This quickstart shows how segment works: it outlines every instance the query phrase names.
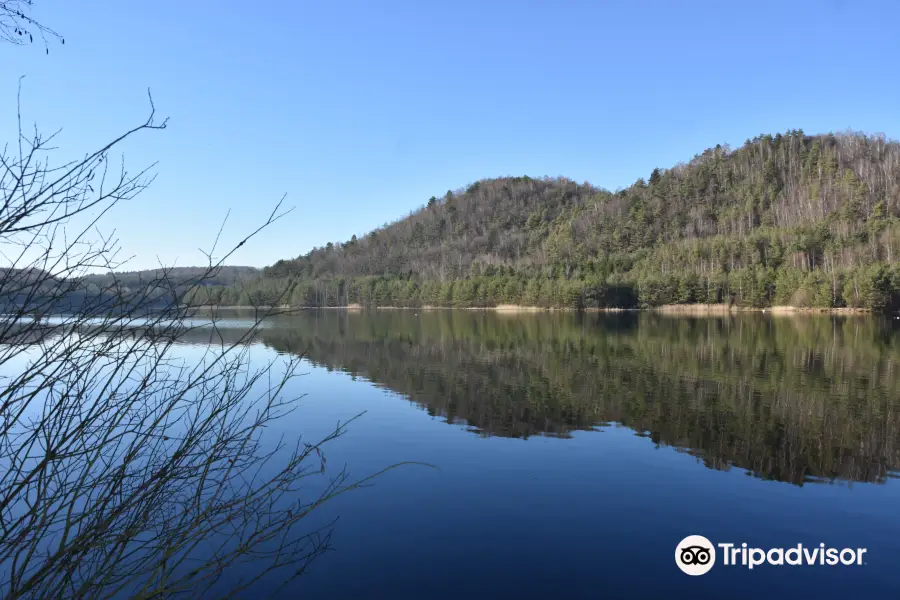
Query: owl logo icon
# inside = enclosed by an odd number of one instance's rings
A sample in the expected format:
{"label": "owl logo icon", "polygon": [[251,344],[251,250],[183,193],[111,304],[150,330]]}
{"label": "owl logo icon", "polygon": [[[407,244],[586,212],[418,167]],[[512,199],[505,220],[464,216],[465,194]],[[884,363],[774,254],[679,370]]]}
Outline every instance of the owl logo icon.
{"label": "owl logo icon", "polygon": [[680,541],[676,548],[675,555],[676,565],[686,574],[693,576],[706,574],[715,564],[715,545],[705,537],[697,535],[691,535]]}

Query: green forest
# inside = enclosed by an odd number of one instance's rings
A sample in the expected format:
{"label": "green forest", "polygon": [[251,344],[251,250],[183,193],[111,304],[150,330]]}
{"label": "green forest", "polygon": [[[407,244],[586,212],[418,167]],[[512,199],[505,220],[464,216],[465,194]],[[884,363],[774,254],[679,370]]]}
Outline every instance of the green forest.
{"label": "green forest", "polygon": [[277,261],[256,277],[230,285],[208,285],[192,290],[189,301],[203,304],[324,306],[489,307],[505,304],[565,308],[638,308],[674,304],[722,304],[750,308],[784,305],[815,308],[851,307],[876,311],[900,311],[900,144],[880,136],[849,133],[810,136],[796,130],[753,138],[735,150],[721,144],[669,169],[655,169],[626,189],[613,192],[565,178],[514,177],[484,180],[430,199],[406,217],[360,237],[318,248],[296,258]]}

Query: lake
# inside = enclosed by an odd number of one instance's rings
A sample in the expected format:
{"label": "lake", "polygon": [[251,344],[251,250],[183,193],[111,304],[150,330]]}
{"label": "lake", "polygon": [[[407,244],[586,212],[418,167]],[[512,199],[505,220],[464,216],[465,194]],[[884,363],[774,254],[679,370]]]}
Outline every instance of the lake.
{"label": "lake", "polygon": [[[341,496],[321,510],[339,518],[334,535],[335,551],[322,557],[284,595],[320,598],[688,597],[724,594],[733,598],[784,597],[896,597],[900,591],[900,484],[900,321],[867,317],[796,316],[672,317],[649,313],[599,314],[504,314],[470,311],[383,311],[371,312],[316,311],[269,321],[258,337],[260,360],[274,353],[307,353],[307,374],[291,384],[307,395],[285,429],[319,434],[362,411],[366,413],[327,449],[330,464],[346,464],[352,475],[363,476],[398,461],[423,461],[437,469],[408,465],[378,478],[376,485]],[[686,576],[674,563],[675,546],[690,533],[739,546],[867,548],[864,564],[857,566],[720,566],[701,577]]]}
{"label": "lake", "polygon": [[[281,432],[315,438],[363,411],[344,436],[325,446],[329,465],[361,478],[397,462],[418,461],[435,466],[406,465],[380,476],[373,485],[338,497],[321,508],[317,523],[339,516],[332,541],[335,550],[314,561],[309,572],[281,591],[282,598],[383,598],[822,597],[893,598],[900,596],[900,484],[900,320],[867,317],[742,315],[726,317],[678,317],[652,313],[588,314],[503,314],[485,311],[357,311],[323,310],[269,319],[254,340],[253,361],[305,352],[303,376],[292,381],[288,393],[305,393],[298,410],[278,423]],[[698,578],[683,574],[675,562],[676,545],[690,534],[750,548],[866,548],[862,565],[725,565],[721,552],[709,573]],[[188,355],[209,341],[198,329],[178,351]],[[225,336],[241,332],[241,319],[220,324]],[[274,581],[261,584],[260,595],[274,588]]]}

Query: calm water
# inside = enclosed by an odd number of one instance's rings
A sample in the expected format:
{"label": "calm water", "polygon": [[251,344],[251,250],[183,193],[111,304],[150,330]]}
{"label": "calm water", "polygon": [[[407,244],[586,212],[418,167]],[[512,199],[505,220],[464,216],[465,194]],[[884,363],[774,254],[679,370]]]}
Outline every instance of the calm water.
{"label": "calm water", "polygon": [[[368,412],[328,449],[330,464],[346,464],[353,475],[363,476],[397,461],[426,461],[438,469],[409,466],[385,475],[375,486],[336,499],[319,516],[340,516],[334,539],[336,550],[320,559],[284,596],[322,598],[673,597],[898,597],[900,590],[900,484],[900,321],[859,318],[803,317],[675,318],[656,315],[499,315],[494,313],[382,311],[371,314],[321,311],[270,321],[259,337],[258,359],[277,353],[308,352],[308,374],[293,384],[308,397],[284,429],[316,435],[363,410]],[[766,548],[804,546],[867,547],[866,564],[860,567],[716,567],[704,577],[687,577],[674,565],[674,547],[687,534]]]}
{"label": "calm water", "polygon": [[[410,598],[797,597],[900,598],[900,347],[900,321],[869,318],[793,317],[679,318],[648,314],[600,315],[385,311],[366,313],[321,311],[270,320],[257,338],[253,360],[306,351],[306,375],[295,380],[290,391],[306,393],[299,411],[280,423],[285,432],[315,437],[362,411],[367,412],[327,449],[329,465],[345,465],[358,478],[400,461],[424,461],[438,468],[407,466],[384,475],[374,486],[347,494],[324,506],[318,520],[340,516],[333,538],[334,549],[282,594],[288,598]],[[868,548],[862,567],[795,566],[717,567],[701,578],[683,575],[674,562],[675,545],[688,534],[764,548],[803,545]],[[209,337],[195,333],[196,351]]]}

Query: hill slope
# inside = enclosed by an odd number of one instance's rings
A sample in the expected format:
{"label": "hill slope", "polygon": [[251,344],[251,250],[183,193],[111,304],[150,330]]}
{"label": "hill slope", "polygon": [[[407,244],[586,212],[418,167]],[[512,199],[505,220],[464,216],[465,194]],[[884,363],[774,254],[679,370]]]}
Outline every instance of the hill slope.
{"label": "hill slope", "polygon": [[149,281],[154,281],[164,278],[173,285],[179,285],[202,277],[205,285],[231,286],[255,278],[260,274],[259,269],[247,266],[226,266],[222,265],[212,270],[208,267],[173,267],[162,269],[151,269],[135,271],[122,271],[88,275],[83,279],[102,287],[107,287],[115,284],[128,289],[141,287]]}
{"label": "hill slope", "polygon": [[183,294],[201,282],[203,286],[221,287],[228,286],[234,287],[259,276],[259,270],[253,267],[235,266],[222,266],[211,270],[204,267],[179,267],[138,271],[91,274],[80,277],[63,277],[38,269],[18,269],[0,268],[0,311],[7,313],[69,313],[75,311],[92,311],[99,314],[114,310],[134,310],[135,306],[158,308],[171,305],[174,294]]}
{"label": "hill slope", "polygon": [[304,305],[341,304],[484,306],[506,303],[549,306],[648,306],[671,303],[728,302],[744,305],[858,306],[880,310],[900,309],[900,271],[896,263],[900,245],[900,145],[880,137],[855,134],[807,136],[801,130],[749,139],[739,150],[716,146],[671,169],[657,169],[625,190],[613,192],[565,179],[503,178],[482,181],[432,200],[409,216],[357,239],[316,249],[303,256],[268,267],[257,282],[227,291],[224,297],[235,303],[261,302],[287,291],[291,303]]}

